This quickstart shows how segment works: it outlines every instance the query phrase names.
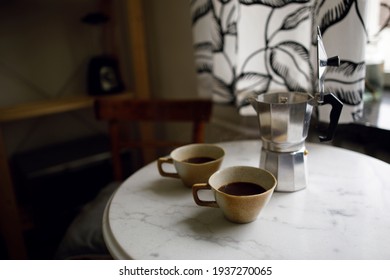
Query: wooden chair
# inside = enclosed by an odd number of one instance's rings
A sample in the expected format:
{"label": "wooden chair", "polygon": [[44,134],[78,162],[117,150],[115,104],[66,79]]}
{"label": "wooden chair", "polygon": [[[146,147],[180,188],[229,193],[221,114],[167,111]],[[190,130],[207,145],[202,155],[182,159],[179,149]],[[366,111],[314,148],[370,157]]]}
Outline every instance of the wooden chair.
{"label": "wooden chair", "polygon": [[132,135],[133,129],[128,133],[127,127],[123,124],[129,124],[133,128],[135,123],[143,121],[151,122],[152,124],[172,122],[184,122],[192,124],[192,129],[190,142],[203,142],[205,133],[205,123],[209,121],[211,116],[212,104],[210,100],[142,100],[134,99],[128,96],[118,95],[117,96],[99,97],[95,102],[95,112],[98,120],[106,121],[108,125],[111,143],[114,177],[115,181],[110,183],[100,191],[96,198],[87,204],[69,227],[61,243],[57,252],[57,258],[64,259],[93,259],[110,258],[102,236],[102,216],[107,202],[112,194],[123,180],[124,175],[121,154],[122,150],[128,148],[161,147],[174,147],[185,143],[174,141],[166,141],[158,140],[154,137],[148,137],[148,139],[138,140]]}
{"label": "wooden chair", "polygon": [[108,122],[109,133],[111,144],[112,161],[113,165],[114,179],[119,181],[123,180],[123,169],[121,159],[121,153],[124,149],[133,148],[150,148],[173,147],[185,144],[183,142],[159,140],[152,135],[136,140],[132,132],[129,133],[128,126],[129,123],[150,122],[153,124],[171,122],[183,122],[192,123],[192,137],[190,141],[195,143],[204,141],[205,127],[205,123],[210,120],[212,109],[212,104],[211,100],[199,99],[166,100],[144,99],[136,99],[126,96],[114,96],[98,98],[95,103],[96,119]]}

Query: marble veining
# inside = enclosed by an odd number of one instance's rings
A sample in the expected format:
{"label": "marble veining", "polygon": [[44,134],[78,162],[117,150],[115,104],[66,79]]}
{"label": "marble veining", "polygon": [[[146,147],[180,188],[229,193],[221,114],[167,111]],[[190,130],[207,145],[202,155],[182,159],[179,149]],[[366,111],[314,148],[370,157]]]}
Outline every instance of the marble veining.
{"label": "marble veining", "polygon": [[[105,239],[110,251],[115,258],[126,259],[313,259],[390,259],[390,175],[390,165],[370,157],[346,150],[318,144],[307,144],[308,155],[309,184],[308,188],[294,193],[275,193],[256,221],[243,225],[231,223],[224,218],[220,209],[197,206],[193,200],[191,190],[183,185],[180,180],[162,177],[158,174],[156,162],[151,163],[127,179],[113,196],[107,206],[103,222],[103,230]],[[257,141],[238,141],[234,142],[219,143],[227,152],[221,168],[236,165],[259,166],[261,143]]]}

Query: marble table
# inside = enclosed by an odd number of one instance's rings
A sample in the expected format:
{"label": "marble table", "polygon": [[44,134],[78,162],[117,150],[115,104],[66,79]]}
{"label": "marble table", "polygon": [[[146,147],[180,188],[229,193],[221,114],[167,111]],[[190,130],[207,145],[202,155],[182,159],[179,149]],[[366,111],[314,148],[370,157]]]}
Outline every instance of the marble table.
{"label": "marble table", "polygon": [[[354,152],[325,145],[307,143],[308,160],[309,185],[306,189],[292,193],[275,193],[256,221],[248,224],[234,224],[225,219],[220,209],[197,206],[193,201],[191,190],[187,188],[177,179],[160,177],[155,161],[141,169],[126,180],[113,195],[106,207],[103,222],[104,239],[113,257],[119,259],[323,259],[390,259],[390,165],[376,159]],[[221,168],[234,165],[245,165],[258,166],[261,146],[260,141],[238,141],[234,142],[219,143],[227,153]]]}

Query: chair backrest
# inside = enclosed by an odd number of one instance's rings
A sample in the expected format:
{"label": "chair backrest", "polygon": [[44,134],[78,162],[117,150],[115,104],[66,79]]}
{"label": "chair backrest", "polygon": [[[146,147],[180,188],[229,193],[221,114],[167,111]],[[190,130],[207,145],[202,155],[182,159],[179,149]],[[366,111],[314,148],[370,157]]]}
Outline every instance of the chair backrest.
{"label": "chair backrest", "polygon": [[146,139],[134,140],[134,135],[130,135],[123,131],[124,127],[123,124],[130,123],[151,122],[151,124],[158,122],[185,122],[192,123],[192,137],[191,142],[198,143],[204,141],[205,125],[210,119],[212,110],[212,104],[211,100],[201,99],[164,100],[146,99],[136,99],[126,96],[112,96],[99,98],[95,102],[95,112],[97,120],[107,121],[108,123],[111,145],[112,161],[115,180],[123,180],[123,168],[121,160],[121,153],[124,148],[144,148],[173,147],[185,144],[184,142],[158,140],[152,136],[148,136],[153,139]]}

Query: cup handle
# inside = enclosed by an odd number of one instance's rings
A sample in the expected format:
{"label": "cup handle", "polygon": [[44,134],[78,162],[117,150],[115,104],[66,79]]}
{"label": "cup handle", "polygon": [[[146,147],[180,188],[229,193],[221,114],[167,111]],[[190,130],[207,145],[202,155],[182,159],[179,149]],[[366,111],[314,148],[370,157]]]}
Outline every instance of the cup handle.
{"label": "cup handle", "polygon": [[200,199],[198,195],[198,191],[200,190],[204,190],[211,189],[211,186],[207,183],[200,183],[192,185],[192,189],[193,197],[197,205],[201,206],[205,206],[217,208],[219,207],[216,201],[205,201]]}
{"label": "cup handle", "polygon": [[173,159],[171,158],[159,158],[157,162],[158,166],[158,168],[160,175],[165,177],[180,178],[178,174],[179,173],[168,172],[164,171],[163,168],[163,164],[173,164]]}

